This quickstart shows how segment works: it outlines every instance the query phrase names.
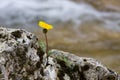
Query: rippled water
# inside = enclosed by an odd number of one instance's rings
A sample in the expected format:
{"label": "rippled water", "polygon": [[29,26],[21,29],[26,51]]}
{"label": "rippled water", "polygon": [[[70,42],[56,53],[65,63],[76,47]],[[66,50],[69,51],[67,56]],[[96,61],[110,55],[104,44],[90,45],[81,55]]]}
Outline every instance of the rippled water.
{"label": "rippled water", "polygon": [[120,31],[120,13],[116,12],[101,12],[97,10],[93,7],[90,4],[81,2],[77,3],[73,2],[69,0],[18,0],[20,1],[12,0],[3,0],[1,1],[0,10],[0,24],[4,26],[4,25],[13,26],[20,25],[24,26],[23,25],[28,27],[32,26],[36,24],[36,21],[40,20],[44,20],[48,22],[54,23],[55,22],[61,21],[62,22],[73,21],[75,23],[79,24],[86,21],[93,20],[93,21],[96,20],[100,21],[104,24],[106,24],[108,28],[110,28],[118,30],[119,29]]}
{"label": "rippled water", "polygon": [[[44,37],[38,34],[42,34],[38,28],[37,24],[39,20],[43,20],[50,23],[54,25],[56,27],[51,31],[50,31],[48,35],[50,48],[55,48],[60,49],[71,52],[78,54],[76,55],[92,57],[96,58],[100,60],[108,66],[120,72],[120,62],[119,64],[120,58],[120,10],[118,6],[117,7],[112,5],[105,5],[114,11],[109,11],[106,10],[102,11],[98,9],[91,3],[87,2],[89,0],[83,0],[76,2],[69,0],[1,0],[0,9],[0,25],[2,26],[16,28],[24,28],[30,31],[35,33],[41,40]],[[100,2],[94,1],[95,4],[98,4]],[[112,9],[118,10],[119,11],[115,11]],[[98,7],[98,8],[102,6],[103,5],[99,6]],[[104,8],[106,7],[101,7]]]}

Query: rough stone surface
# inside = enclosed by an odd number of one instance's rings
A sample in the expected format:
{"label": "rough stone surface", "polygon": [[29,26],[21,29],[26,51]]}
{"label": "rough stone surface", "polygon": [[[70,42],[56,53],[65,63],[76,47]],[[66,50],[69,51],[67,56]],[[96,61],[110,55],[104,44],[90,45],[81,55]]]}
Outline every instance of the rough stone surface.
{"label": "rough stone surface", "polygon": [[44,53],[43,52],[39,46],[38,41],[38,40],[35,35],[32,34],[24,30],[12,29],[0,28],[0,67],[1,71],[4,76],[5,80],[22,80],[20,79],[24,80],[28,79],[33,80],[38,78],[42,76],[41,75],[40,71],[42,67],[41,68],[42,64],[41,64],[42,62]]}
{"label": "rough stone surface", "polygon": [[65,52],[57,50],[53,50],[49,51],[48,61],[46,55],[46,54],[39,45],[37,37],[35,35],[24,30],[18,29],[12,29],[4,28],[0,27],[0,80],[120,80],[119,75],[115,72],[109,69],[104,66],[99,62],[94,59],[90,58],[83,57],[79,57],[75,55]]}

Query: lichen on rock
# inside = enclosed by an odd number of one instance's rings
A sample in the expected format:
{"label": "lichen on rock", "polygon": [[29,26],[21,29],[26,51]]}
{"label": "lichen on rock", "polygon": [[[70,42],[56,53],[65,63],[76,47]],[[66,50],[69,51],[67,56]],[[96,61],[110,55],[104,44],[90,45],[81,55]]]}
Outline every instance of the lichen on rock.
{"label": "lichen on rock", "polygon": [[53,49],[54,50],[50,50],[50,53],[47,61],[47,54],[42,49],[39,45],[37,37],[33,34],[25,30],[19,29],[12,29],[0,27],[0,80],[120,80],[119,74],[116,72],[111,70],[104,66],[99,62],[94,59],[90,58],[83,57],[79,57],[73,54],[70,54],[70,53],[57,50]]}

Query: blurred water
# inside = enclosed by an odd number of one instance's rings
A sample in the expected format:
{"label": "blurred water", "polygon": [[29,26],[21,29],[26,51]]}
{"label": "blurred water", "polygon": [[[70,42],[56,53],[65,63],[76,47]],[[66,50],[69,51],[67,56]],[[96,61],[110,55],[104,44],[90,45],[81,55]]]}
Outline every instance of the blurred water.
{"label": "blurred water", "polygon": [[26,28],[27,26],[27,29],[36,25],[38,20],[44,20],[51,23],[60,22],[64,22],[71,21],[76,24],[79,24],[79,26],[82,22],[94,20],[93,21],[99,20],[102,24],[106,25],[107,28],[115,29],[116,30],[120,30],[120,13],[116,12],[102,12],[95,9],[91,6],[91,4],[81,2],[77,3],[74,2],[69,0],[1,0],[0,9],[0,25],[5,26],[11,27],[9,26],[16,27],[22,27]]}

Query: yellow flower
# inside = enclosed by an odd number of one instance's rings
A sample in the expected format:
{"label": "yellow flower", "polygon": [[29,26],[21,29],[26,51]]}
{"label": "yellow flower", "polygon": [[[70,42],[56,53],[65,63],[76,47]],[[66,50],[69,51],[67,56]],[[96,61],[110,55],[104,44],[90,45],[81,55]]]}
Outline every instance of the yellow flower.
{"label": "yellow flower", "polygon": [[49,30],[53,28],[53,26],[52,25],[45,23],[47,22],[40,21],[38,24],[39,26],[45,29]]}

